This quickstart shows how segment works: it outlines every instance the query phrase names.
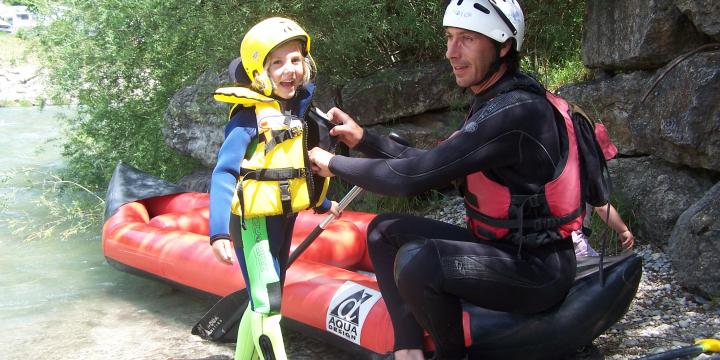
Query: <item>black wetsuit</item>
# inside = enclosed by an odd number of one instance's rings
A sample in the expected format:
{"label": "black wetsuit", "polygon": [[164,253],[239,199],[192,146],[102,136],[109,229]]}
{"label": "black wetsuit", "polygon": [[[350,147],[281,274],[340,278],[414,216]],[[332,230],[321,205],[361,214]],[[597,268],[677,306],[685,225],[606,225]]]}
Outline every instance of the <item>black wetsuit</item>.
{"label": "black wetsuit", "polygon": [[[508,240],[490,241],[477,239],[465,228],[415,216],[387,214],[376,217],[368,229],[368,245],[380,288],[393,321],[396,350],[422,348],[422,328],[427,329],[437,345],[437,358],[463,358],[465,354],[460,299],[481,307],[503,311],[531,313],[545,310],[563,299],[573,282],[576,267],[572,241],[568,238],[538,247],[519,247]],[[553,177],[563,153],[561,137],[566,135],[562,121],[544,96],[544,88],[529,77],[517,74],[505,76],[491,88],[475,97],[467,120],[459,131],[430,151],[406,147],[367,131],[357,148],[371,158],[332,157],[329,169],[342,179],[373,192],[389,195],[414,195],[431,189],[445,186],[454,180],[464,180],[466,175],[480,171],[519,194],[533,194]]]}

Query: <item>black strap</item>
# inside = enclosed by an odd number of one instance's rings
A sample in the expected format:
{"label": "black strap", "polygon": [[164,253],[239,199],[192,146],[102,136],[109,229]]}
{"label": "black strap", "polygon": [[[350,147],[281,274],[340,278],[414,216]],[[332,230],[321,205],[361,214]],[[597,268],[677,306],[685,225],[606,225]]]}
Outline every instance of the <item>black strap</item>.
{"label": "black strap", "polygon": [[241,221],[240,223],[243,230],[247,230],[245,219],[244,210],[244,198],[242,186],[242,182],[240,181],[236,183],[236,187],[235,191],[238,198],[240,209],[240,216],[239,216]]}
{"label": "black strap", "polygon": [[291,196],[290,189],[289,185],[290,185],[288,180],[283,180],[279,182],[280,195],[281,203],[284,215],[288,216],[293,213],[291,203]]}
{"label": "black strap", "polygon": [[307,174],[307,170],[304,168],[288,168],[266,169],[251,169],[241,168],[240,177],[241,175],[242,180],[250,179],[248,180],[269,181],[279,181],[291,179],[304,178]]}
{"label": "black strap", "polygon": [[544,217],[524,220],[516,219],[499,219],[488,216],[479,212],[471,207],[466,203],[465,206],[467,215],[472,218],[494,227],[510,229],[519,229],[521,226],[525,229],[531,229],[534,231],[539,231],[557,228],[559,226],[569,222],[576,218],[582,214],[583,208],[579,207],[569,214],[559,217]]}
{"label": "black strap", "polygon": [[300,136],[301,132],[300,128],[295,127],[291,127],[287,129],[277,130],[270,130],[269,132],[265,132],[265,148],[264,150],[265,154],[269,153],[273,148],[284,141]]}

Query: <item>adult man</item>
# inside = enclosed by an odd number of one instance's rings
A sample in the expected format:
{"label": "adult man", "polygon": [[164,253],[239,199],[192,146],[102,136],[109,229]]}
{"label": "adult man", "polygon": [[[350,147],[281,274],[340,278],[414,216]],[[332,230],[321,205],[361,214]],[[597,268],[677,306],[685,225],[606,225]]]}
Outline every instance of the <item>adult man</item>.
{"label": "adult man", "polygon": [[337,125],[331,133],[356,150],[364,152],[370,158],[348,158],[313,149],[309,154],[316,171],[325,176],[336,175],[367,190],[388,195],[413,195],[460,180],[467,211],[468,229],[416,216],[389,214],[379,215],[369,227],[368,245],[380,288],[394,325],[396,359],[423,359],[422,346],[423,329],[427,330],[436,344],[435,359],[461,359],[467,356],[463,335],[461,299],[478,306],[503,311],[522,313],[540,312],[560,302],[574,281],[576,263],[570,233],[580,228],[582,220],[578,155],[571,121],[548,100],[562,103],[561,99],[552,97],[534,80],[518,72],[524,29],[523,11],[514,0],[501,1],[489,0],[451,1],[446,10],[443,23],[446,28],[447,56],[459,86],[471,89],[475,94],[468,116],[461,128],[435,148],[426,151],[403,146],[363,130],[349,116],[338,109],[330,109],[329,114]]}

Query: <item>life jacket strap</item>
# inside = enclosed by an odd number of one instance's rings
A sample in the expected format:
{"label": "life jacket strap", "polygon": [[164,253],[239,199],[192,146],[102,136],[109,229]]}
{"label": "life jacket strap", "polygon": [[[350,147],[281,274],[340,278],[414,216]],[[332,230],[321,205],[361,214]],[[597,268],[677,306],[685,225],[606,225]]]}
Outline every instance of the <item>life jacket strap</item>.
{"label": "life jacket strap", "polygon": [[493,227],[515,230],[520,229],[522,223],[523,229],[529,229],[534,232],[538,232],[543,230],[554,229],[573,220],[582,214],[583,208],[579,207],[570,213],[566,215],[558,217],[543,217],[531,219],[526,219],[521,222],[520,219],[499,219],[487,216],[470,207],[466,202],[465,206],[467,216]]}
{"label": "life jacket strap", "polygon": [[284,141],[300,136],[302,133],[302,129],[297,127],[291,127],[287,129],[266,131],[264,134],[265,149],[264,150],[266,155],[276,146]]}
{"label": "life jacket strap", "polygon": [[[290,179],[305,178],[308,172],[303,168],[298,169],[292,168],[270,169],[248,169],[242,168],[240,178],[235,189],[241,208],[244,208],[244,200],[242,185],[243,180],[270,181],[278,181],[282,211],[285,216],[289,216],[293,214],[292,205],[292,198],[290,190]],[[243,214],[241,224],[244,230],[246,228],[245,221],[245,217]],[[244,215],[244,210],[242,212]]]}
{"label": "life jacket strap", "polygon": [[291,201],[290,184],[288,180],[281,180],[279,182],[280,196],[282,209],[285,216],[288,216],[293,213]]}
{"label": "life jacket strap", "polygon": [[307,175],[307,169],[303,168],[288,168],[266,169],[252,169],[242,168],[240,174],[242,180],[273,181],[279,181],[300,178],[305,178]]}

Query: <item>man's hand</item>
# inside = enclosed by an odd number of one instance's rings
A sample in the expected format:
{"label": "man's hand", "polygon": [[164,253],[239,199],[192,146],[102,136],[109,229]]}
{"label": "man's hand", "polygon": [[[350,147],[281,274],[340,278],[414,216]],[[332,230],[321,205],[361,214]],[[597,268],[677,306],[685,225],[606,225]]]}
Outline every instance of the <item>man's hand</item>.
{"label": "man's hand", "polygon": [[232,253],[234,253],[234,249],[229,239],[220,239],[213,242],[212,246],[214,255],[217,260],[228,264],[232,264],[233,260]]}
{"label": "man's hand", "polygon": [[308,152],[309,158],[312,163],[313,172],[319,175],[326,177],[331,177],[335,175],[329,170],[329,164],[330,160],[334,155],[318,147],[315,147]]}
{"label": "man's hand", "polygon": [[330,130],[330,135],[337,137],[339,141],[343,142],[350,148],[354,148],[359,143],[363,136],[364,129],[357,124],[350,116],[338,108],[334,107],[327,112],[328,118],[332,122],[338,125]]}

